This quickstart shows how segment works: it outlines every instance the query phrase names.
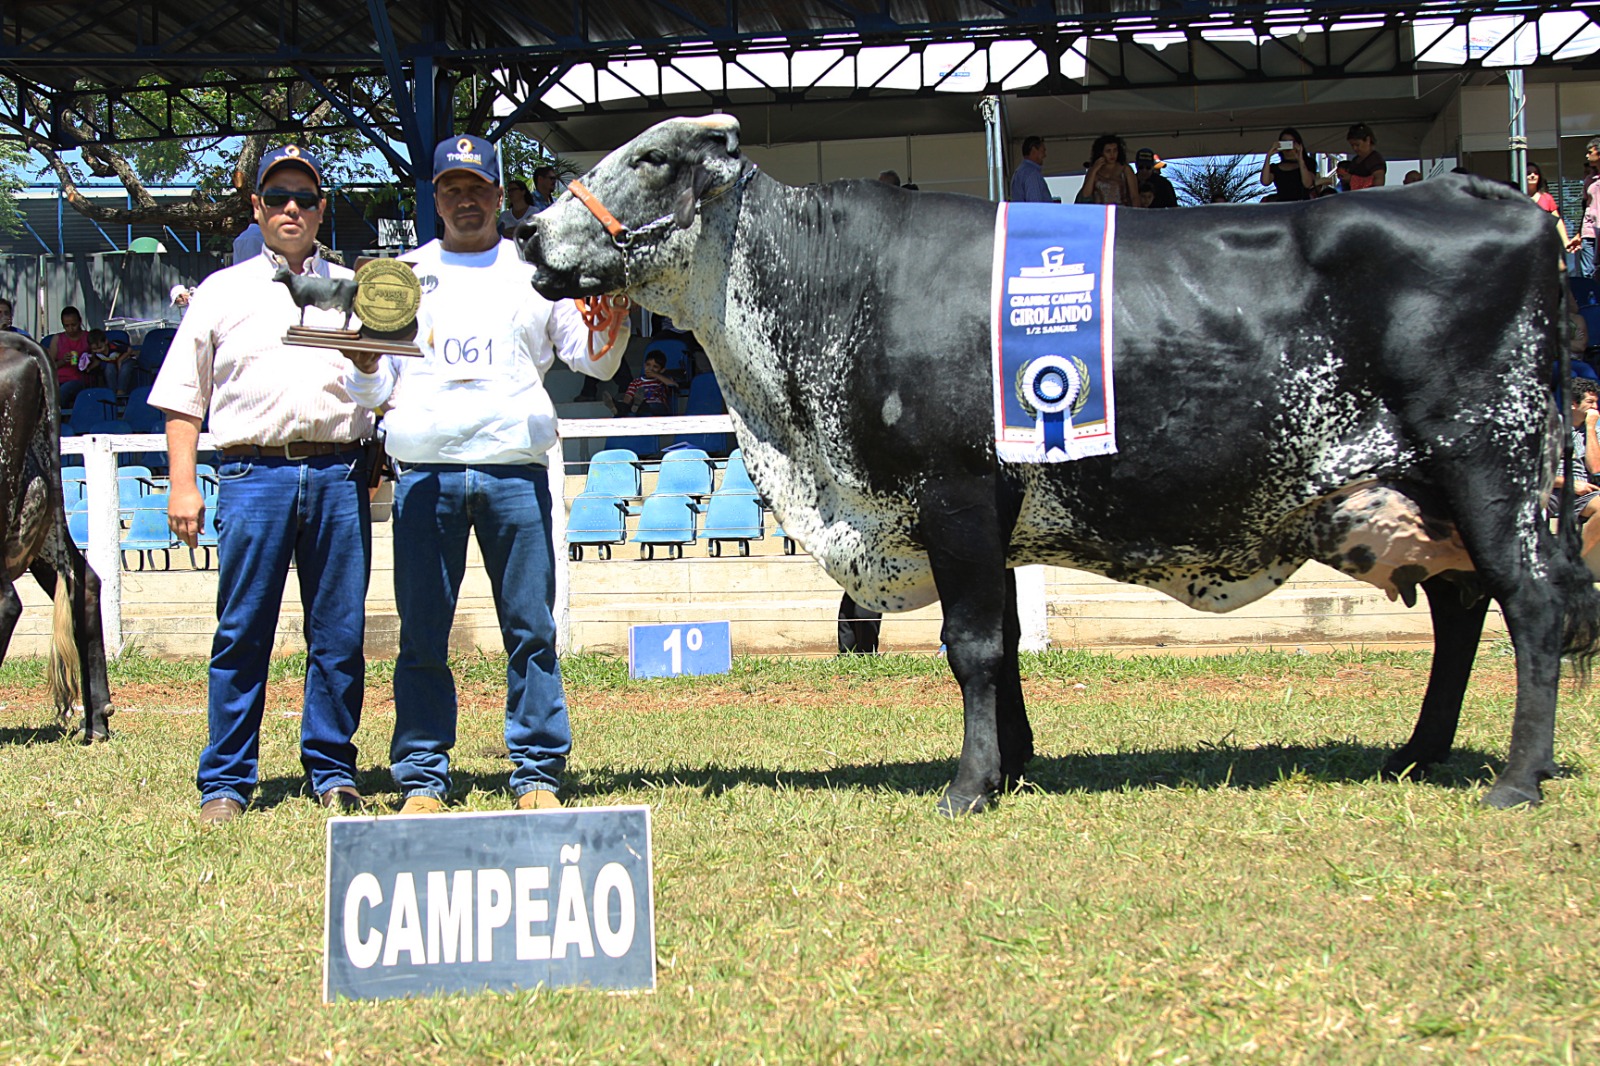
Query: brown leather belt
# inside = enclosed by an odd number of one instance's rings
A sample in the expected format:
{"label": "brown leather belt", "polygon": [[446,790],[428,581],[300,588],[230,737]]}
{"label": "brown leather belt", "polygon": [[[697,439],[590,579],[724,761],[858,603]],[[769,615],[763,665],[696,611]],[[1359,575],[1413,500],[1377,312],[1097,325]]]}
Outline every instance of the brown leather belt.
{"label": "brown leather belt", "polygon": [[285,445],[265,446],[250,444],[235,444],[220,448],[221,455],[234,458],[280,458],[288,460],[295,460],[357,452],[364,448],[364,441],[342,442],[296,441]]}

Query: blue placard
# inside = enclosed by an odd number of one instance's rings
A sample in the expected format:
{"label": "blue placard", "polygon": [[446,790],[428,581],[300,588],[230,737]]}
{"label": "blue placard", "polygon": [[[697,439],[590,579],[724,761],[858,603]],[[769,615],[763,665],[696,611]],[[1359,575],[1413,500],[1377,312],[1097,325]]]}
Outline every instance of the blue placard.
{"label": "blue placard", "polygon": [[731,631],[729,621],[716,622],[697,622],[634,626],[630,628],[629,641],[630,678],[647,678],[728,673],[731,669]]}
{"label": "blue placard", "polygon": [[649,808],[630,806],[373,818],[336,818],[328,821],[324,999],[381,999],[449,992],[583,986],[606,989],[653,989],[655,951]]}

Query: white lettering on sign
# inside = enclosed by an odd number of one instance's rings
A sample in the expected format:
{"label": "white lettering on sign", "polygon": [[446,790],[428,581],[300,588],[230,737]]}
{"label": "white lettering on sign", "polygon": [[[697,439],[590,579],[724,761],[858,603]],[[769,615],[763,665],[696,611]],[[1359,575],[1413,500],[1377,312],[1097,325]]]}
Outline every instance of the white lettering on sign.
{"label": "white lettering on sign", "polygon": [[440,962],[455,963],[459,955],[461,962],[472,962],[473,956],[470,935],[472,927],[472,870],[456,870],[452,877],[452,887],[447,891],[444,871],[429,871],[427,877],[427,962],[431,964]]}
{"label": "white lettering on sign", "polygon": [[[595,932],[601,948],[607,956],[615,958],[623,956],[631,946],[635,929],[635,904],[632,881],[625,867],[616,861],[602,867],[595,880],[594,897]],[[619,917],[617,928],[611,928],[608,922],[609,896],[614,891],[618,897]]]}
{"label": "white lettering on sign", "polygon": [[371,872],[355,875],[343,898],[343,947],[353,966],[365,970],[377,965],[442,965],[493,961],[494,932],[510,923],[513,927],[515,956],[518,961],[564,959],[573,951],[581,958],[594,958],[597,948],[610,958],[621,958],[632,948],[636,933],[636,890],[627,868],[617,861],[602,865],[587,893],[578,861],[582,848],[573,844],[563,847],[553,916],[550,897],[551,869],[546,866],[425,872],[426,904],[419,901],[415,873],[397,872],[388,894],[390,908],[382,929],[373,922],[372,910],[385,902],[384,887]]}
{"label": "white lettering on sign", "polygon": [[547,898],[536,898],[535,893],[547,892],[549,887],[549,867],[520,867],[515,870],[516,902],[516,956],[519,961],[549,960],[551,951],[551,937],[547,934],[533,934],[532,926],[546,924],[549,919],[549,903]]}
{"label": "white lettering on sign", "polygon": [[422,924],[413,875],[408,871],[396,875],[384,945],[383,966],[389,967],[397,964],[400,953],[405,952],[411,956],[411,964],[416,965],[425,962]]}
{"label": "white lettering on sign", "polygon": [[510,878],[504,870],[496,868],[478,871],[477,892],[478,921],[477,925],[478,959],[482,962],[493,961],[493,932],[507,923],[512,913],[512,894]]}
{"label": "white lettering on sign", "polygon": [[361,938],[359,932],[361,925],[361,906],[364,902],[369,908],[383,903],[383,893],[377,878],[371,873],[363,872],[353,878],[346,891],[343,914],[343,926],[345,950],[353,965],[361,969],[368,969],[377,962],[383,950],[383,937],[374,931],[370,937]]}

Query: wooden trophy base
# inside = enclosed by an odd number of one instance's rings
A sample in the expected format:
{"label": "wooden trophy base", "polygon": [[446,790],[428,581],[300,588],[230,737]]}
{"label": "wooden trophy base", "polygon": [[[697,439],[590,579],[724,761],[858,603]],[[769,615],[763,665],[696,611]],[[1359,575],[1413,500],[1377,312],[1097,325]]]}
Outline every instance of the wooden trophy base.
{"label": "wooden trophy base", "polygon": [[288,344],[373,355],[391,355],[409,357],[421,357],[422,351],[408,339],[388,339],[365,335],[359,331],[316,328],[296,325],[289,327],[283,341]]}

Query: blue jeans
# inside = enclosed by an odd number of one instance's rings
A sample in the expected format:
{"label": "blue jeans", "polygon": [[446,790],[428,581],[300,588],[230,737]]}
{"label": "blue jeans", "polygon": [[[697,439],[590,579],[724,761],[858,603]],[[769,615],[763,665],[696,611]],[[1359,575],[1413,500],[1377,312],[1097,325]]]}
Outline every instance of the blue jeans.
{"label": "blue jeans", "polygon": [[1577,274],[1581,277],[1593,279],[1595,271],[1595,238],[1582,238],[1578,256]]}
{"label": "blue jeans", "polygon": [[209,669],[209,741],[200,758],[197,783],[203,801],[225,797],[247,804],[257,782],[260,731],[269,664],[291,559],[297,568],[308,652],[301,730],[301,759],[316,795],[354,783],[357,753],[353,738],[360,721],[365,677],[364,642],[365,598],[370,574],[371,536],[366,463],[360,451],[296,461],[274,458],[227,459],[219,469],[218,621]]}
{"label": "blue jeans", "polygon": [[394,679],[396,722],[390,755],[392,775],[402,795],[444,798],[450,787],[449,754],[456,740],[457,695],[448,660],[449,640],[465,565],[469,533],[475,532],[490,582],[508,662],[505,737],[512,764],[511,787],[516,796],[538,789],[557,791],[572,741],[558,660],[553,610],[555,583],[550,525],[551,503],[546,467],[538,465],[402,464],[394,500],[395,596],[402,626]]}

